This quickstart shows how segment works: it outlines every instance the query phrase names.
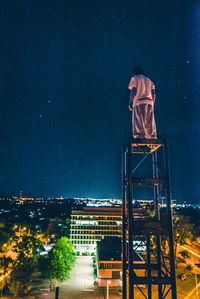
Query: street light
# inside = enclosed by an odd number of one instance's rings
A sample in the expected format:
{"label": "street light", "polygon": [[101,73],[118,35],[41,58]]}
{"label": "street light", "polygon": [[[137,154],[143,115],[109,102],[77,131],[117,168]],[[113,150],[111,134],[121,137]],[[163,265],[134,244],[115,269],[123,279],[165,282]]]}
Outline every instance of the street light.
{"label": "street light", "polygon": [[107,299],[109,299],[109,284],[111,284],[111,281],[107,280]]}

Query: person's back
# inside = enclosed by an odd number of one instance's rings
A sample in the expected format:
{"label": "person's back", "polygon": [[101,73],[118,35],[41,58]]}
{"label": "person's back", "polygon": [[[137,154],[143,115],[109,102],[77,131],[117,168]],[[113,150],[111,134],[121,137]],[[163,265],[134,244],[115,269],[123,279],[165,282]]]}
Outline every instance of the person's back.
{"label": "person's back", "polygon": [[132,77],[128,88],[131,90],[134,88],[136,88],[136,93],[134,97],[133,106],[133,107],[145,103],[153,105],[154,103],[152,94],[152,90],[155,90],[155,87],[152,81],[147,77],[141,74],[142,75],[136,75],[133,77]]}
{"label": "person's back", "polygon": [[132,117],[133,131],[133,138],[149,139],[153,139],[157,138],[155,121],[154,116],[155,89],[155,87],[153,83],[148,77],[144,76],[144,73],[141,67],[134,67],[134,75],[131,79],[128,87],[131,91],[130,96],[129,106],[129,110],[133,111]]}

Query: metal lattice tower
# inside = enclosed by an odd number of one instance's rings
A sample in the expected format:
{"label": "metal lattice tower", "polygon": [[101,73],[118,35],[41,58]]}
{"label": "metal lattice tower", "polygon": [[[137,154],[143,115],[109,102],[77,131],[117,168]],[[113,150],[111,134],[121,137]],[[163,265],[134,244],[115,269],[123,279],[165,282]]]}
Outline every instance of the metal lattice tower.
{"label": "metal lattice tower", "polygon": [[[176,299],[176,282],[174,260],[174,255],[172,225],[171,206],[168,160],[168,152],[167,143],[157,139],[149,140],[143,140],[131,139],[127,148],[123,151],[122,162],[123,215],[123,299],[130,299],[137,298],[136,294],[140,293],[140,297],[151,299],[159,298],[160,299],[169,298]],[[144,191],[151,194],[149,200],[143,200],[143,204],[133,203],[138,195],[144,196]],[[140,255],[142,262],[138,264],[134,259],[134,251]],[[142,252],[137,251],[142,246]]]}

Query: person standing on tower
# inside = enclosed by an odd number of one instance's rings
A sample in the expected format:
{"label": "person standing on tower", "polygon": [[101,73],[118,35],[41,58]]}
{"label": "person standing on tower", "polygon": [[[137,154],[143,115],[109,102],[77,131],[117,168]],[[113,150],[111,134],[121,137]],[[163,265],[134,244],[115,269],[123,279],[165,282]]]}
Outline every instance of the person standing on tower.
{"label": "person standing on tower", "polygon": [[144,72],[142,68],[136,65],[133,70],[134,75],[131,79],[128,88],[131,90],[130,95],[129,106],[129,110],[132,111],[132,119],[133,137],[137,139],[156,139],[157,137],[156,127],[154,115],[154,106],[156,94],[155,91],[155,87],[152,81],[148,77],[144,76]]}

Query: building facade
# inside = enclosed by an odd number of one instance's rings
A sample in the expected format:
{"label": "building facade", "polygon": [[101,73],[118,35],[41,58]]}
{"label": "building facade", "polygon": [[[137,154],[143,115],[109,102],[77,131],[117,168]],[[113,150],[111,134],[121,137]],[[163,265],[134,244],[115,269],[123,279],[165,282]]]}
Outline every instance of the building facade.
{"label": "building facade", "polygon": [[121,208],[113,207],[86,207],[80,211],[72,211],[70,229],[70,238],[75,247],[76,251],[83,253],[83,252],[94,253],[96,252],[96,246],[99,241],[106,239],[110,239],[114,237],[121,238],[122,236],[122,217],[121,212],[122,214]]}

